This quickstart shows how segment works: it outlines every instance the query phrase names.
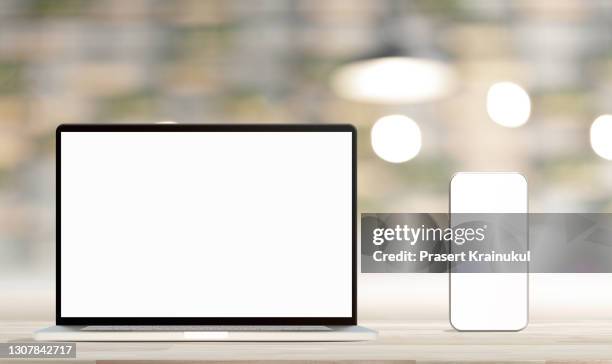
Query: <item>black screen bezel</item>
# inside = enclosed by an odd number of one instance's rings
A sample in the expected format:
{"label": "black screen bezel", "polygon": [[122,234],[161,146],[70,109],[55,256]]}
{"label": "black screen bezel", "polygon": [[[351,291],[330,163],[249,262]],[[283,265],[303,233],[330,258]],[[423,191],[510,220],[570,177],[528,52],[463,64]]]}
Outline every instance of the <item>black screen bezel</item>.
{"label": "black screen bezel", "polygon": [[[348,124],[60,124],[56,130],[56,325],[63,325],[357,325],[357,177],[357,164],[356,153],[357,143],[355,126]],[[350,317],[62,317],[61,312],[61,135],[65,132],[347,132],[351,133],[352,193],[352,206],[351,210],[352,216],[352,256],[351,260],[352,280],[352,313]]]}

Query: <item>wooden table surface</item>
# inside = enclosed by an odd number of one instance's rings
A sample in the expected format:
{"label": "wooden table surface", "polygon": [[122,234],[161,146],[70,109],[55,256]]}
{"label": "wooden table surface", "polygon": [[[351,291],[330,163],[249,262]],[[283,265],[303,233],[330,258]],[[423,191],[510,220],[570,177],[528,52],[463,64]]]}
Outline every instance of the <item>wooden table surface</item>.
{"label": "wooden table surface", "polygon": [[[388,360],[458,362],[481,361],[584,362],[612,363],[612,321],[592,321],[552,322],[533,322],[525,330],[516,333],[504,332],[488,332],[462,333],[454,331],[447,322],[418,321],[402,322],[381,321],[363,322],[362,325],[379,331],[379,339],[367,342],[316,342],[294,343],[270,342],[204,342],[120,343],[77,343],[77,359],[83,361],[146,361],[155,360],[178,361],[261,361],[279,360],[368,361],[384,361]],[[18,342],[31,341],[31,332],[52,324],[47,322],[31,322],[5,321],[0,323],[0,342]]]}

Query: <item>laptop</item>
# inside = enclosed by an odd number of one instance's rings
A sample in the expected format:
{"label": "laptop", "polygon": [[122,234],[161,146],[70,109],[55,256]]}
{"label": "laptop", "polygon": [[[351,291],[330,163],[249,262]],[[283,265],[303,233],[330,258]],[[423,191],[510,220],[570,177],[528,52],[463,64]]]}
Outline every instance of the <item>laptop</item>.
{"label": "laptop", "polygon": [[33,338],[43,341],[345,341],[374,339],[377,333],[357,325],[356,178],[356,131],[352,125],[256,125],[132,124],[80,125],[60,125],[56,131],[56,325],[36,332]]}

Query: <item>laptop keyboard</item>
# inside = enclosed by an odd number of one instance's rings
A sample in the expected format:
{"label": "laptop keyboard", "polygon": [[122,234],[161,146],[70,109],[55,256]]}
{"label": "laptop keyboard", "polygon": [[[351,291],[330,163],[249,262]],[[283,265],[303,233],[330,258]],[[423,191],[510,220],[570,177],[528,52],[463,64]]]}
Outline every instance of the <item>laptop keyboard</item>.
{"label": "laptop keyboard", "polygon": [[326,326],[309,325],[297,326],[225,326],[217,325],[191,326],[170,325],[166,326],[140,325],[96,325],[94,326],[87,326],[81,329],[81,331],[230,331],[267,332],[290,331],[311,332],[332,331],[332,329]]}

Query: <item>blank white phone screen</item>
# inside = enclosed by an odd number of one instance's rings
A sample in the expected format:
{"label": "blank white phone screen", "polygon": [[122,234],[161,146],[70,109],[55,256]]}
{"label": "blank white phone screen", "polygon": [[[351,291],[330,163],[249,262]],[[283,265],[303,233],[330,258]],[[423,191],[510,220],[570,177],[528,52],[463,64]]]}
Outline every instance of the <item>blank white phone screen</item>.
{"label": "blank white phone screen", "polygon": [[[513,331],[523,329],[528,323],[528,282],[527,267],[525,262],[525,273],[456,273],[451,267],[450,282],[450,322],[457,330],[473,331],[488,330]],[[520,173],[457,173],[451,181],[450,202],[451,224],[453,219],[453,214],[520,214],[526,218],[528,210],[527,181]],[[526,235],[523,243],[528,244]],[[526,251],[526,245],[521,249]]]}
{"label": "blank white phone screen", "polygon": [[351,317],[352,309],[352,137],[350,132],[71,132],[61,134],[61,316],[66,317]]}

